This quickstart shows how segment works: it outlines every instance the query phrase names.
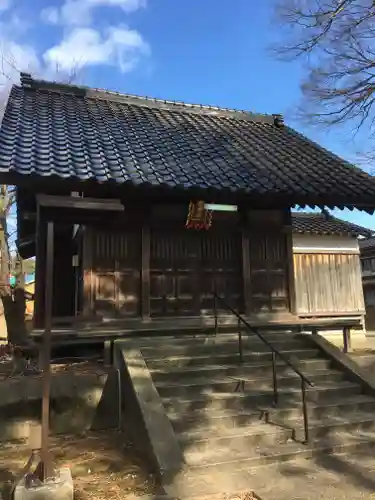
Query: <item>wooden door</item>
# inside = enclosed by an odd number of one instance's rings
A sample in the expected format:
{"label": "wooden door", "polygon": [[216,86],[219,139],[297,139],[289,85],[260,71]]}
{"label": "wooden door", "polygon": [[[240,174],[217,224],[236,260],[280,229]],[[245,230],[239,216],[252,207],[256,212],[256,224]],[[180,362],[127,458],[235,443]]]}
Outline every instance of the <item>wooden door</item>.
{"label": "wooden door", "polygon": [[204,314],[211,314],[213,307],[213,297],[212,292],[215,286],[218,293],[234,307],[238,308],[242,298],[241,248],[239,238],[230,232],[197,231],[181,230],[155,230],[151,234],[150,285],[150,303],[151,315],[156,317],[169,316],[198,316]]}
{"label": "wooden door", "polygon": [[135,230],[131,232],[112,232],[111,231],[92,231],[92,272],[93,276],[92,293],[92,303],[94,312],[105,317],[135,317],[140,315],[140,287],[141,243],[140,232]]}
{"label": "wooden door", "polygon": [[268,313],[289,311],[288,274],[287,236],[280,231],[274,231],[269,233],[253,233],[250,238],[251,308],[253,313]]}
{"label": "wooden door", "polygon": [[189,316],[195,314],[194,302],[194,282],[193,278],[194,274],[195,254],[194,242],[188,232],[183,230],[170,231],[172,230],[155,229],[151,231],[150,244],[150,315],[156,317],[181,316]]}
{"label": "wooden door", "polygon": [[[206,311],[212,313],[213,303],[212,291],[215,289],[218,294],[232,307],[236,310],[242,311],[243,303],[242,268],[241,260],[242,256],[241,240],[239,233],[227,231],[207,232],[200,232],[199,235],[200,260],[199,265],[200,295],[199,304],[201,313]],[[218,305],[219,309],[223,309],[223,304],[219,302]]]}

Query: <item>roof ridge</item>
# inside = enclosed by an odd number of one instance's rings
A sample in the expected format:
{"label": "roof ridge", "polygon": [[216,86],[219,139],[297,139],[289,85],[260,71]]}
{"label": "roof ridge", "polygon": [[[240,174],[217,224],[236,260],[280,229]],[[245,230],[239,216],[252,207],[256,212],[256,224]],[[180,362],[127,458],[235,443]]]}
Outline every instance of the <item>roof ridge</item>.
{"label": "roof ridge", "polygon": [[95,88],[67,83],[54,82],[41,79],[34,79],[31,74],[22,72],[21,71],[20,76],[21,87],[27,89],[51,90],[52,91],[56,90],[62,92],[71,94],[82,97],[101,98],[107,98],[107,100],[130,100],[140,104],[144,103],[184,108],[187,110],[195,110],[217,112],[233,115],[239,118],[246,118],[253,121],[262,121],[280,127],[284,126],[284,120],[282,114],[268,114],[254,113],[244,110],[210,105],[187,103],[187,102],[171,100],[118,92],[105,89]]}

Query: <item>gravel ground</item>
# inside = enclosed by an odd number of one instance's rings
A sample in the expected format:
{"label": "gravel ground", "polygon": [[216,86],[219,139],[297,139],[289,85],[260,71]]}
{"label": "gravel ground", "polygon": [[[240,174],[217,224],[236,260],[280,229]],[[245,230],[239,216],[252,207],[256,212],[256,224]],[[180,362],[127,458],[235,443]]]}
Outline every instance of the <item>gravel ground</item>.
{"label": "gravel ground", "polygon": [[[69,465],[72,472],[75,490],[75,500],[120,500],[125,499],[132,495],[140,495],[153,494],[161,491],[155,474],[152,473],[152,467],[148,452],[145,448],[144,441],[131,439],[137,432],[112,431],[90,432],[80,436],[69,436],[63,435],[51,437],[50,441],[52,455],[56,466]],[[3,494],[3,499],[8,500],[8,492],[13,481],[22,470],[30,455],[30,451],[26,445],[18,442],[0,444],[0,490]],[[78,376],[89,373],[103,374],[108,370],[99,363],[93,362],[75,362],[63,364],[54,364],[50,367],[54,375],[65,373],[73,373]],[[12,378],[24,377],[25,375],[12,374],[12,363],[0,363],[0,382],[5,383],[10,374]],[[27,377],[40,377],[40,374],[32,374]]]}
{"label": "gravel ground", "polygon": [[[107,431],[103,432],[90,432],[83,436],[61,436],[51,438],[51,451],[56,467],[69,465],[73,476],[76,500],[106,500],[110,498],[114,500],[121,500],[133,495],[153,494],[161,491],[156,477],[153,473],[146,453],[137,447],[123,432]],[[0,490],[6,500],[10,485],[27,461],[30,453],[26,446],[18,443],[6,443],[0,449]]]}
{"label": "gravel ground", "polygon": [[249,484],[263,500],[367,500],[375,499],[375,459],[372,451],[362,452],[354,452],[346,455],[324,456],[307,459],[301,459],[289,462],[270,465],[248,473]]}

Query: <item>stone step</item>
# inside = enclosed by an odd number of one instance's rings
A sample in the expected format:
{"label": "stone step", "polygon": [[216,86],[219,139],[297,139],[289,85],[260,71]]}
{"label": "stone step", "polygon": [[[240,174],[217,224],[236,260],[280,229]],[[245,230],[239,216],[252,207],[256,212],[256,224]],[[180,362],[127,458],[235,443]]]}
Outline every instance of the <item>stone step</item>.
{"label": "stone step", "polygon": [[[372,449],[368,447],[361,449],[350,449],[346,452],[316,455],[310,458],[297,458],[282,464],[268,464],[264,467],[247,469],[247,483],[257,494],[259,498],[269,500],[289,500],[293,499],[314,500],[320,499],[341,500],[370,500],[374,491],[374,472],[375,462]],[[244,475],[235,473],[235,478],[240,480],[242,484],[247,484]],[[367,461],[361,458],[367,456]]]}
{"label": "stone step", "polygon": [[[294,428],[302,425],[302,412],[301,403],[293,407],[281,404],[276,407],[266,407],[253,410],[229,410],[227,409],[217,410],[205,407],[200,410],[191,411],[189,414],[182,414],[170,411],[168,416],[176,432],[179,433],[183,432],[187,429],[195,429],[201,427],[211,426],[221,428],[230,428],[246,426],[255,421],[258,421],[265,416],[264,410],[267,411],[269,421],[278,424],[284,424]],[[375,398],[360,394],[350,397],[345,397],[341,400],[337,399],[333,402],[327,402],[322,404],[318,404],[311,402],[308,403],[308,414],[311,421],[310,427],[314,422],[331,417],[335,417],[344,419],[355,417],[359,414],[364,414],[366,415],[375,413]]]}
{"label": "stone step", "polygon": [[[310,419],[309,422],[309,428],[310,438],[315,441],[331,437],[337,433],[343,431],[354,434],[363,431],[375,431],[375,425],[374,414],[362,412],[356,415],[337,417],[326,417],[320,420]],[[290,429],[293,429],[293,439],[302,442],[305,438],[302,418],[297,420],[290,420],[282,425]]]}
{"label": "stone step", "polygon": [[[196,355],[193,357],[186,355],[167,356],[163,357],[144,356],[147,366],[151,369],[161,369],[168,370],[173,367],[202,366],[214,364],[239,364],[239,354],[222,354],[214,353],[210,355]],[[319,349],[308,349],[296,350],[282,350],[283,355],[289,359],[292,363],[297,364],[303,359],[310,359],[319,358],[321,355]],[[263,352],[246,352],[244,356],[244,362],[271,362],[271,354],[265,351]]]}
{"label": "stone step", "polygon": [[[204,408],[219,409],[256,409],[266,405],[271,405],[274,397],[272,390],[265,391],[259,390],[254,391],[223,393],[202,392],[198,397],[188,399],[178,398],[162,398],[165,408],[170,411],[179,412],[184,413]],[[344,382],[333,384],[328,383],[313,387],[308,389],[306,396],[308,401],[322,402],[353,395],[361,393],[361,387],[358,383]],[[292,406],[300,404],[301,398],[301,390],[298,388],[286,388],[280,387],[278,392],[279,396],[279,402],[284,404],[288,403]]]}
{"label": "stone step", "polygon": [[[237,336],[225,341],[219,341],[214,338],[209,338],[204,341],[193,341],[185,343],[175,342],[162,343],[140,347],[142,354],[146,359],[150,357],[165,356],[188,355],[192,356],[197,354],[201,355],[215,353],[219,354],[223,353],[238,353],[239,347]],[[269,341],[275,350],[282,351],[296,349],[302,349],[306,348],[306,340],[302,338],[285,337],[287,338]],[[251,337],[245,336],[242,341],[243,351],[256,352],[270,352],[270,347],[257,337]]]}
{"label": "stone step", "polygon": [[[199,395],[202,391],[219,392],[234,392],[240,390],[242,386],[245,391],[257,389],[258,390],[273,390],[273,384],[272,373],[267,377],[256,377],[251,374],[247,375],[244,384],[241,383],[239,378],[232,376],[221,378],[189,379],[188,377],[182,382],[156,382],[156,387],[161,397],[181,397]],[[336,370],[324,370],[311,374],[303,373],[311,382],[318,385],[327,381],[334,382],[339,382],[345,380],[345,374]],[[301,387],[301,380],[299,376],[294,373],[284,376],[277,375],[277,384],[279,388],[297,387]]]}
{"label": "stone step", "polygon": [[[373,474],[374,466],[372,455],[374,443],[364,445],[335,450],[318,449],[311,457],[300,456],[284,462],[267,463],[251,467],[238,468],[237,464],[224,470],[211,467],[193,467],[192,471],[187,471],[178,483],[178,489],[172,497],[167,499],[157,498],[143,498],[139,500],[171,500],[175,498],[203,500],[209,495],[212,500],[221,500],[225,491],[225,498],[244,498],[244,493],[255,491],[257,499],[272,500],[289,500],[293,499],[314,500],[321,499],[344,500],[361,500],[370,498],[374,488]],[[219,492],[219,497],[214,494]],[[133,498],[129,500],[138,500]]]}
{"label": "stone step", "polygon": [[[213,377],[236,376],[247,375],[251,374],[255,376],[272,376],[272,364],[268,362],[262,363],[247,363],[239,365],[228,364],[214,365],[209,364],[200,366],[170,367],[167,370],[163,368],[152,368],[150,371],[155,382],[172,381],[180,381],[188,379],[191,380],[203,377],[207,379]],[[296,365],[302,373],[311,374],[317,371],[330,369],[331,361],[324,359],[308,359],[299,361]],[[291,375],[295,372],[282,361],[276,363],[278,375],[282,376]]]}
{"label": "stone step", "polygon": [[[287,425],[276,425],[272,423],[258,422],[254,421],[243,427],[223,428],[220,424],[216,426],[208,424],[190,428],[186,428],[179,438],[182,449],[190,451],[199,449],[204,450],[208,447],[216,447],[238,449],[244,447],[281,444],[293,439],[298,442],[304,442],[305,434],[303,423],[295,421]],[[375,431],[375,422],[372,414],[363,413],[349,418],[326,418],[321,421],[309,420],[309,438],[311,442],[315,442],[335,436],[338,432],[357,433],[363,431]]]}
{"label": "stone step", "polygon": [[190,468],[190,471],[199,474],[209,474],[211,470],[216,472],[232,470],[247,469],[273,463],[280,463],[285,462],[299,458],[309,458],[315,456],[324,456],[328,454],[347,452],[351,449],[356,449],[367,448],[371,450],[375,448],[375,432],[368,431],[360,431],[354,434],[350,432],[338,432],[328,438],[305,445],[291,441],[282,444],[254,447],[241,445],[241,441],[236,441],[235,446],[231,446],[225,449],[211,446],[204,449],[190,450],[185,450],[185,459]]}
{"label": "stone step", "polygon": [[259,446],[272,445],[276,446],[279,444],[285,443],[293,438],[293,429],[286,428],[257,421],[259,422],[253,422],[247,426],[242,428],[234,428],[220,429],[210,426],[200,429],[194,429],[186,430],[178,437],[181,448],[184,453],[191,453],[201,451],[205,451],[211,448],[217,448],[221,449],[224,456],[227,449],[233,450],[254,448]]}

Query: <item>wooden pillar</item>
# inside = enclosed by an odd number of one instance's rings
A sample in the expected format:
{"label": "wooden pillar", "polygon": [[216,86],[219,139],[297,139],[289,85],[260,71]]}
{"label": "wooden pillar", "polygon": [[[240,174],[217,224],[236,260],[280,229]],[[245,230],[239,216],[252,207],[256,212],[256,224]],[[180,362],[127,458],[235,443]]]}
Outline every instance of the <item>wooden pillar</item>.
{"label": "wooden pillar", "polygon": [[46,250],[46,273],[44,299],[45,297],[44,320],[43,349],[43,366],[42,389],[42,424],[41,447],[41,456],[43,467],[43,480],[53,477],[52,463],[49,448],[49,427],[50,405],[51,375],[51,345],[53,305],[53,292],[54,288],[53,284],[54,266],[54,223],[48,220],[47,227]]}
{"label": "wooden pillar", "polygon": [[250,250],[249,233],[247,229],[243,227],[241,236],[242,240],[242,261],[243,283],[243,298],[244,312],[246,316],[250,316],[251,312],[251,290],[250,255]]}
{"label": "wooden pillar", "polygon": [[[201,279],[200,258],[202,235],[200,232],[193,229],[189,232],[190,238],[190,256],[191,280],[193,303],[192,302],[193,311],[193,315],[200,316],[201,310]],[[208,234],[210,237],[210,232]]]}
{"label": "wooden pillar", "polygon": [[287,254],[288,278],[288,285],[289,297],[290,313],[296,315],[297,313],[296,297],[295,282],[294,265],[293,244],[293,238],[292,221],[291,212],[289,208],[286,214],[286,224],[285,228],[286,236]]}
{"label": "wooden pillar", "polygon": [[44,324],[45,288],[46,284],[45,280],[46,276],[46,225],[41,208],[38,206],[37,210],[36,229],[36,254],[35,277],[34,313],[34,326],[37,328],[41,328]]}
{"label": "wooden pillar", "polygon": [[148,224],[144,224],[142,228],[141,241],[141,313],[142,319],[146,321],[150,319],[150,228]]}
{"label": "wooden pillar", "polygon": [[92,233],[89,228],[86,227],[84,231],[83,238],[83,260],[82,264],[83,272],[83,305],[82,309],[84,317],[91,317],[94,313],[94,299],[93,295],[94,293],[95,277],[93,274],[93,242]]}

